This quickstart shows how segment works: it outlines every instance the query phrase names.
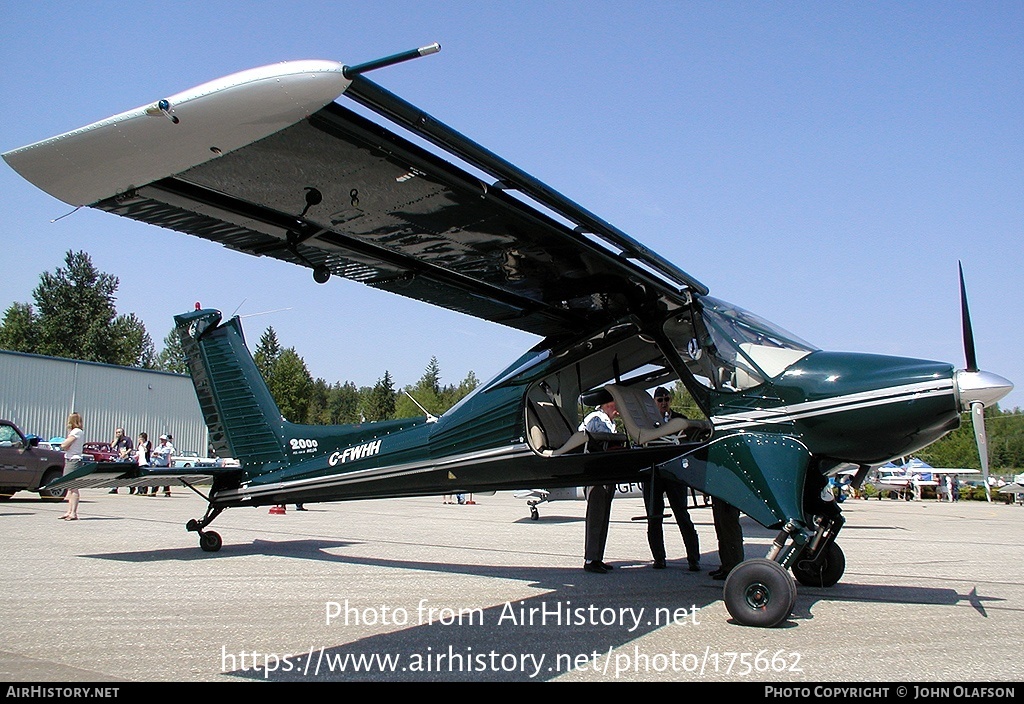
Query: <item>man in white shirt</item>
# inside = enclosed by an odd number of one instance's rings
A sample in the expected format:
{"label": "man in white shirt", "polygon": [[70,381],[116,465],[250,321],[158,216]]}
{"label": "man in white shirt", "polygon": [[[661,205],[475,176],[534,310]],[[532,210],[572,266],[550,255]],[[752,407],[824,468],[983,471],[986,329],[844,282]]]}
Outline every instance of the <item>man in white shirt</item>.
{"label": "man in white shirt", "polygon": [[[151,458],[153,467],[172,467],[172,457],[176,450],[171,443],[169,435],[161,435],[159,439],[159,446],[153,449]],[[171,496],[170,486],[164,486],[164,496],[167,497]],[[151,495],[156,495],[157,491],[157,487],[153,487]]]}
{"label": "man in white shirt", "polygon": [[[611,505],[615,490],[615,484],[609,485],[596,485],[589,488],[587,495],[587,504],[585,526],[585,556],[584,571],[603,574],[613,569],[612,565],[602,562],[609,528]],[[617,433],[613,418],[619,415],[615,403],[609,394],[605,392],[594,400],[599,403],[595,410],[585,417],[579,428],[593,434]]]}

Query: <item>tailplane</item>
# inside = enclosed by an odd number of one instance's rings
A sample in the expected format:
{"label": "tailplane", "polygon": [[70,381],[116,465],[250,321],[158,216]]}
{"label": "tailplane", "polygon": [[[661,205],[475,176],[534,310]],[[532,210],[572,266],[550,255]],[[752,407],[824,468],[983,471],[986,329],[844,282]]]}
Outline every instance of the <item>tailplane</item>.
{"label": "tailplane", "polygon": [[240,323],[237,317],[222,324],[220,311],[206,309],[175,316],[175,322],[213,448],[217,455],[233,457],[245,468],[260,474],[277,469],[287,464],[284,439],[284,420],[245,343]]}

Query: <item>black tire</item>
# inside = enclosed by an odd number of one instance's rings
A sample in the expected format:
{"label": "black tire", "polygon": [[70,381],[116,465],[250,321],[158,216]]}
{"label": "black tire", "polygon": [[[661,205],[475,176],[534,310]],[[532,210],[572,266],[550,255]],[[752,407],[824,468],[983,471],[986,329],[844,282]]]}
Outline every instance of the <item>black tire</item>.
{"label": "black tire", "polygon": [[537,507],[531,507],[531,514],[530,518],[535,521],[539,520],[539,511],[535,508]]}
{"label": "black tire", "polygon": [[802,585],[825,588],[834,586],[841,578],[845,571],[845,556],[842,550],[835,542],[830,542],[826,548],[820,561],[816,564],[806,560],[798,560],[793,564],[792,571],[797,581]]}
{"label": "black tire", "polygon": [[213,531],[206,531],[201,533],[200,534],[200,546],[203,551],[208,552],[216,552],[220,550],[222,546],[222,539],[220,535]]}
{"label": "black tire", "polygon": [[741,625],[768,628],[775,627],[788,618],[795,604],[796,596],[796,586],[788,571],[776,562],[762,557],[743,562],[732,570],[726,580],[724,588],[724,599],[728,611]]}
{"label": "black tire", "polygon": [[[45,490],[41,488],[38,491],[40,498],[45,501],[62,501],[65,497],[67,493],[67,489],[55,489]],[[40,487],[45,487],[45,486],[61,477],[63,473],[61,470],[54,468],[46,471],[41,482]]]}

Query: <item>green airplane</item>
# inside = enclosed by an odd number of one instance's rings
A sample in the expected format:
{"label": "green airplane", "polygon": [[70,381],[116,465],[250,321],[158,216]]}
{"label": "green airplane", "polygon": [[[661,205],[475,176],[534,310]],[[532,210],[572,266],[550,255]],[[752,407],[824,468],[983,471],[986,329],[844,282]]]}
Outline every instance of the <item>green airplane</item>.
{"label": "green airplane", "polygon": [[[795,606],[796,584],[832,586],[841,578],[846,561],[836,539],[844,523],[840,508],[823,493],[830,475],[857,467],[857,484],[871,468],[924,447],[958,426],[961,412],[972,411],[987,472],[982,409],[1012,390],[1010,381],[978,369],[960,270],[967,368],[916,359],[823,351],[743,309],[712,297],[702,283],[587,210],[363,76],[368,71],[438,50],[436,44],[355,67],[328,61],[295,61],[242,72],[2,155],[25,178],[66,203],[94,208],[222,243],[239,252],[276,258],[311,268],[317,283],[338,276],[539,335],[544,340],[441,416],[339,426],[301,425],[283,419],[246,346],[240,322],[204,308],[175,317],[214,451],[238,459],[239,467],[148,469],[90,464],[50,485],[57,488],[165,485],[172,482],[192,488],[209,502],[204,516],[187,522],[205,551],[218,551],[223,541],[209,526],[223,510],[233,507],[639,482],[656,473],[729,503],[778,535],[767,555],[736,566],[725,581],[724,600],[731,615],[741,624],[770,627],[785,621]],[[688,389],[708,420],[662,420],[645,389],[678,381]],[[602,438],[580,430],[581,408],[599,394],[614,398],[626,432]],[[335,101],[341,95],[384,119],[378,123]],[[388,122],[416,136],[417,142],[398,134]]]}

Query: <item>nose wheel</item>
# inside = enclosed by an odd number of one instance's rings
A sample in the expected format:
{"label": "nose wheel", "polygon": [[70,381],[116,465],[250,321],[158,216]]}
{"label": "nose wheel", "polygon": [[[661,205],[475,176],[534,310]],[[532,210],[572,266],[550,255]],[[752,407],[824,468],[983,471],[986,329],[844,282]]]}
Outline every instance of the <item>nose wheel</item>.
{"label": "nose wheel", "polygon": [[732,570],[726,580],[724,588],[725,605],[731,616],[742,625],[769,628],[776,626],[789,617],[795,604],[797,592],[795,583],[787,570],[772,560],[764,558],[745,561]]}

